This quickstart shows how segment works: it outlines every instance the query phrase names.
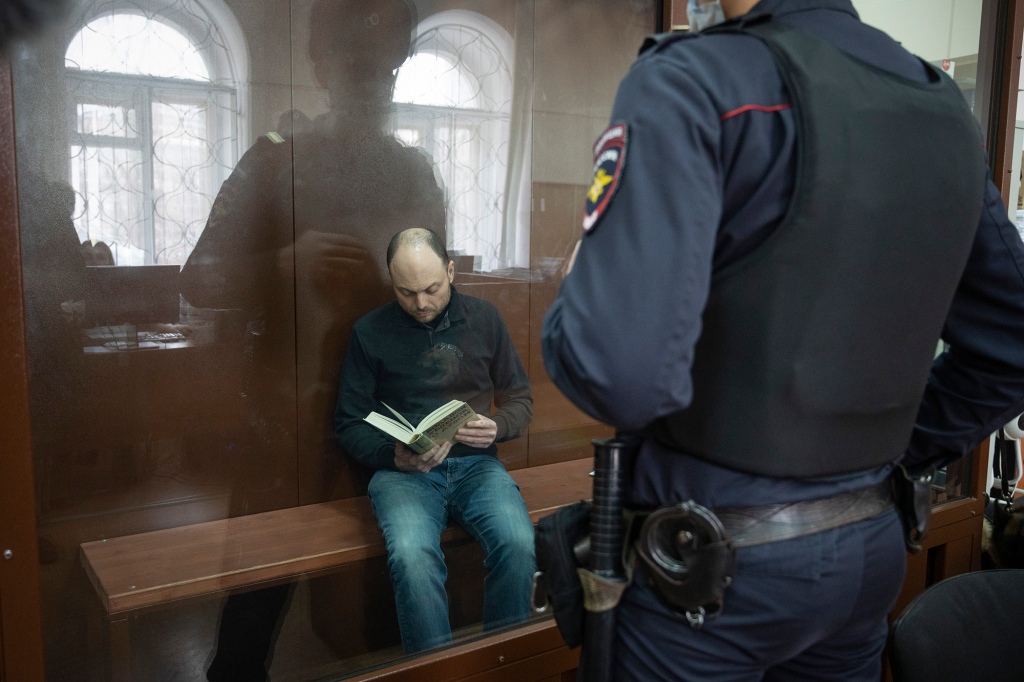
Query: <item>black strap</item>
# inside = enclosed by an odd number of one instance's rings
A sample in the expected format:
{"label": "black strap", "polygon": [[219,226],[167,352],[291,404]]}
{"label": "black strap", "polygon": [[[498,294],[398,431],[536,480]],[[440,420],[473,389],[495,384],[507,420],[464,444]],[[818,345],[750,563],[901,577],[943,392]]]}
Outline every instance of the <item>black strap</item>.
{"label": "black strap", "polygon": [[1010,484],[1010,472],[1016,470],[1016,445],[1014,440],[1006,437],[1004,429],[1000,428],[996,433],[995,451],[992,460],[992,469],[994,477],[998,477],[1000,484],[998,490],[994,484],[989,495],[1003,501],[1008,505],[1012,505],[1013,499],[1013,491]]}

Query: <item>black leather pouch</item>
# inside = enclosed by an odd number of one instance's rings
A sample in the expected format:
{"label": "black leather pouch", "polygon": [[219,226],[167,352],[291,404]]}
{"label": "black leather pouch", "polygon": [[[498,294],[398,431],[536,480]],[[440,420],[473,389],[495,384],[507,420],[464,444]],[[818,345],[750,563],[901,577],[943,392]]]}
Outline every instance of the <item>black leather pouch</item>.
{"label": "black leather pouch", "polygon": [[590,503],[582,501],[565,507],[539,521],[535,533],[535,542],[538,570],[534,577],[534,608],[539,611],[544,609],[545,604],[550,604],[559,630],[568,646],[572,648],[581,644],[584,619],[584,595],[577,569],[583,565],[573,548],[584,545],[589,531]]}
{"label": "black leather pouch", "polygon": [[936,472],[933,467],[918,475],[912,475],[902,466],[897,466],[891,477],[894,498],[903,523],[905,544],[909,552],[918,553],[922,548],[921,544],[929,529],[931,509],[931,485]]}

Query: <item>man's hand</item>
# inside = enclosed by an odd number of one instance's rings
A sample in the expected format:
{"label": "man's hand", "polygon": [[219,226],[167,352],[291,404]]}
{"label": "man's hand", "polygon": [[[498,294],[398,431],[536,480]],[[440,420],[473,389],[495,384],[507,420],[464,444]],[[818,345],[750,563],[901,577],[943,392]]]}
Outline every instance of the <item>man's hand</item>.
{"label": "man's hand", "polygon": [[307,231],[292,245],[278,253],[279,267],[290,269],[294,260],[295,273],[298,278],[312,279],[318,286],[350,285],[359,283],[366,279],[374,269],[372,258],[360,240],[350,236],[316,231]]}
{"label": "man's hand", "polygon": [[439,464],[447,457],[451,447],[451,443],[447,442],[438,445],[421,455],[408,448],[402,442],[396,442],[394,462],[399,471],[426,473]]}
{"label": "man's hand", "polygon": [[497,425],[493,420],[481,414],[477,414],[478,419],[469,422],[463,427],[458,430],[455,435],[455,440],[461,443],[480,449],[486,448],[492,444],[497,436]]}

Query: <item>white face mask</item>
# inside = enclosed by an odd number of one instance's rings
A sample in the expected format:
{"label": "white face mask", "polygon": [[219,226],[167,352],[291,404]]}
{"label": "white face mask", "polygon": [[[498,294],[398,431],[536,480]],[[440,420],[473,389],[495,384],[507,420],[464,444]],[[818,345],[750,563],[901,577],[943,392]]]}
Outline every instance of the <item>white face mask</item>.
{"label": "white face mask", "polygon": [[698,0],[688,0],[687,12],[690,32],[699,32],[705,29],[722,23],[726,21],[720,2],[716,0],[702,4],[698,4]]}

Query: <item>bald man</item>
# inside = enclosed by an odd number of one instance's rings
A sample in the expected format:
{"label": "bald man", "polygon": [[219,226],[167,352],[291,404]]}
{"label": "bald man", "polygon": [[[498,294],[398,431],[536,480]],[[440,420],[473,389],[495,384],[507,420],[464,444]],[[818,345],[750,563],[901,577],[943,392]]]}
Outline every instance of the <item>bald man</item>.
{"label": "bald man", "polygon": [[[336,435],[341,448],[358,461],[376,470],[369,484],[369,497],[385,539],[404,649],[411,653],[443,645],[452,640],[444,584],[448,573],[440,546],[440,536],[451,517],[484,547],[489,573],[484,582],[484,630],[527,620],[534,564],[533,527],[517,486],[496,456],[496,444],[522,436],[532,416],[532,399],[528,377],[498,311],[489,302],[459,294],[452,285],[455,267],[437,233],[417,228],[397,233],[388,247],[386,260],[396,300],[366,315],[354,325],[344,362],[335,419]],[[445,442],[420,456],[362,420],[372,411],[387,413],[384,402],[415,423],[451,399],[465,400],[478,415],[455,434],[455,444]]]}

